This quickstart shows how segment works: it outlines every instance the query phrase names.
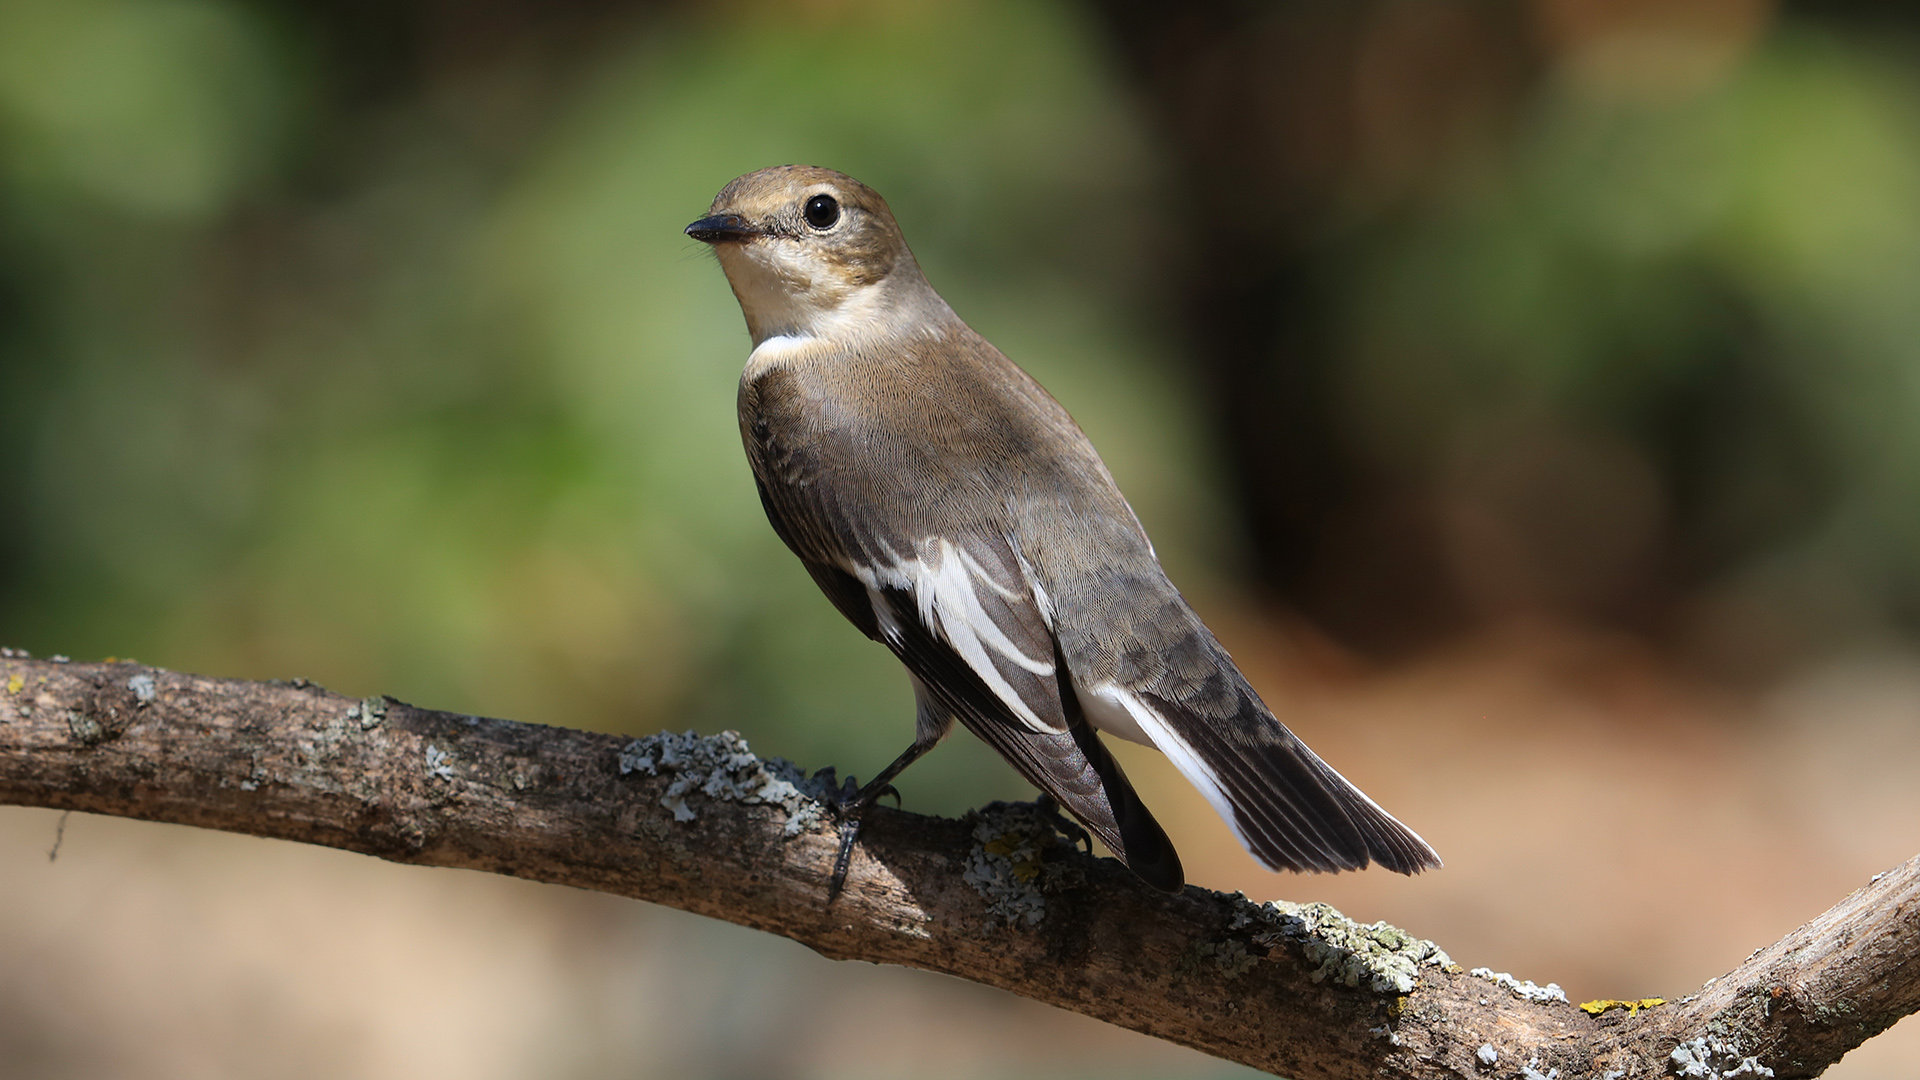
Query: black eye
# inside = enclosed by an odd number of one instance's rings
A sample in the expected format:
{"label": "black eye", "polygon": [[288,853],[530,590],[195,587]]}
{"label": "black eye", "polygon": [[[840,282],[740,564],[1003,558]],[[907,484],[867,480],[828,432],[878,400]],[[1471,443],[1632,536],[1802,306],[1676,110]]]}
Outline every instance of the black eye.
{"label": "black eye", "polygon": [[807,223],[815,229],[824,230],[833,226],[840,219],[840,204],[831,195],[819,194],[810,198],[804,206],[803,215]]}

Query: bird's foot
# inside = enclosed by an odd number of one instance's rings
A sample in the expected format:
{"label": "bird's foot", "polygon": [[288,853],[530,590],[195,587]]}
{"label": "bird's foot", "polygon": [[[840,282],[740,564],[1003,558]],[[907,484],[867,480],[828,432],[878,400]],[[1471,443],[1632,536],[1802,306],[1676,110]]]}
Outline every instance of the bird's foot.
{"label": "bird's foot", "polygon": [[989,814],[1008,809],[1029,809],[1035,812],[1045,824],[1049,825],[1072,845],[1092,854],[1091,836],[1080,824],[1063,813],[1057,801],[1045,793],[1041,793],[1031,802],[1013,802],[997,800],[981,808],[977,813]]}
{"label": "bird's foot", "polygon": [[829,811],[839,816],[856,816],[880,797],[893,796],[897,806],[903,805],[898,789],[889,783],[880,785],[870,792],[861,788],[854,776],[850,775],[843,779],[839,778],[835,766],[826,766],[816,771],[809,779],[810,793],[827,805]]}
{"label": "bird's foot", "polygon": [[838,790],[838,795],[833,799],[836,815],[841,821],[841,844],[828,885],[828,903],[842,890],[848,870],[853,847],[858,837],[861,820],[866,810],[884,794],[894,794],[897,804],[901,797],[891,784],[893,778],[938,743],[941,731],[924,734],[865,786],[857,786],[851,776]]}
{"label": "bird's foot", "polygon": [[904,805],[900,793],[890,782],[878,782],[862,788],[852,775],[837,784],[835,770],[830,765],[813,775],[815,780],[824,780],[822,787],[828,794],[825,799],[830,810],[839,823],[840,842],[835,861],[828,883],[828,903],[832,902],[843,889],[850,866],[852,853],[860,833],[865,812],[883,797],[892,796],[897,807]]}
{"label": "bird's foot", "polygon": [[1078,823],[1063,813],[1057,801],[1049,795],[1043,793],[1033,802],[1036,810],[1051,823],[1058,833],[1063,836],[1073,845],[1081,848],[1088,854],[1092,853],[1092,838],[1088,831]]}
{"label": "bird's foot", "polygon": [[850,866],[852,851],[861,829],[862,821],[860,817],[842,818],[839,826],[840,842],[833,869],[828,882],[828,904],[835,900],[843,889]]}

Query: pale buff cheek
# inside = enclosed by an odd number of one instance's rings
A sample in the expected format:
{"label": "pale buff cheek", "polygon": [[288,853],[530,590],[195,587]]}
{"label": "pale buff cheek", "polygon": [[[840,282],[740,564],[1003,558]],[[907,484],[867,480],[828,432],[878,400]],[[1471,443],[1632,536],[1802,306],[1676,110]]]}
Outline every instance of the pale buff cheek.
{"label": "pale buff cheek", "polygon": [[758,337],[770,332],[782,332],[795,328],[807,319],[808,277],[789,260],[780,258],[763,241],[745,245],[731,245],[718,249],[719,258],[752,332]]}
{"label": "pale buff cheek", "polygon": [[778,240],[762,240],[754,243],[720,248],[718,254],[755,337],[794,333],[825,335],[850,323],[865,323],[873,317],[862,301],[868,291],[850,281],[845,268],[800,245]]}

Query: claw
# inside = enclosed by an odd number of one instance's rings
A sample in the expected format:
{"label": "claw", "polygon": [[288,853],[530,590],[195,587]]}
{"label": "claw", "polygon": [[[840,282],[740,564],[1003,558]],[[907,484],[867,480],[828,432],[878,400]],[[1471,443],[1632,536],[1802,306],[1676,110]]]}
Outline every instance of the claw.
{"label": "claw", "polygon": [[[850,865],[852,851],[858,837],[863,813],[884,794],[892,794],[898,804],[901,796],[891,783],[892,778],[939,742],[936,734],[916,741],[865,787],[860,787],[850,775],[840,787],[830,804],[841,821],[841,843],[828,884],[828,904],[838,895],[844,886]],[[825,776],[830,786],[836,775],[830,767],[815,773],[816,777]]]}
{"label": "claw", "polygon": [[1070,844],[1082,847],[1087,853],[1092,854],[1091,834],[1077,822],[1063,814],[1057,801],[1049,794],[1041,793],[1034,802],[1036,809],[1049,820],[1059,834],[1067,838]]}
{"label": "claw", "polygon": [[1041,793],[1031,802],[1025,803],[996,800],[981,809],[987,811],[1015,807],[1031,807],[1061,836],[1074,846],[1082,847],[1090,855],[1092,851],[1091,835],[1080,824],[1063,814],[1057,801],[1045,793]]}
{"label": "claw", "polygon": [[860,832],[865,811],[885,796],[892,795],[898,807],[903,802],[898,791],[891,783],[882,783],[869,789],[860,788],[854,777],[849,776],[836,794],[836,800],[830,804],[832,811],[840,820],[840,844],[828,883],[828,898],[829,904],[842,891],[850,866],[852,853]]}

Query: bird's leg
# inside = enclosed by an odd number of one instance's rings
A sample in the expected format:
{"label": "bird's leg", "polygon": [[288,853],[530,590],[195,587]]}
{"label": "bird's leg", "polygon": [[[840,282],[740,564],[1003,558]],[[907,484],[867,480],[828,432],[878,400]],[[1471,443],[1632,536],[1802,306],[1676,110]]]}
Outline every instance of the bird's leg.
{"label": "bird's leg", "polygon": [[829,902],[841,892],[850,866],[851,853],[859,834],[864,812],[884,794],[892,793],[898,801],[898,793],[890,782],[906,768],[938,744],[940,736],[920,738],[883,770],[849,798],[839,801],[836,808],[840,819],[840,845],[829,883],[828,896]]}

